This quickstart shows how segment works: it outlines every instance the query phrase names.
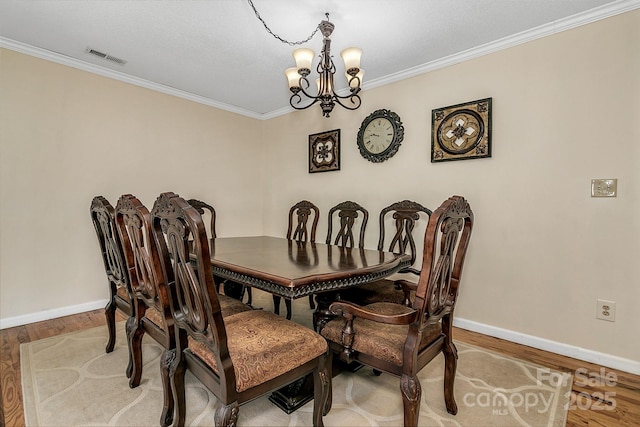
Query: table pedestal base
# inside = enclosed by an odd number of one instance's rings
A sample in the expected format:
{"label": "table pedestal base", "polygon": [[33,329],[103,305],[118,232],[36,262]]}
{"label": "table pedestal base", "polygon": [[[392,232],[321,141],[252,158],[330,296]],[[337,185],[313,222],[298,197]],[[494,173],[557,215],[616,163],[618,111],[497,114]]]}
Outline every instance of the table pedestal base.
{"label": "table pedestal base", "polygon": [[308,402],[312,400],[314,396],[313,389],[313,375],[310,374],[305,377],[298,380],[272,393],[269,399],[272,403],[288,414],[290,414]]}
{"label": "table pedestal base", "polygon": [[[313,375],[310,374],[305,377],[298,380],[274,392],[269,396],[269,400],[276,406],[288,414],[290,414],[313,399],[314,395],[313,379]],[[332,376],[334,377],[343,371],[355,372],[361,369],[364,365],[354,362],[348,364],[334,358],[332,369]]]}

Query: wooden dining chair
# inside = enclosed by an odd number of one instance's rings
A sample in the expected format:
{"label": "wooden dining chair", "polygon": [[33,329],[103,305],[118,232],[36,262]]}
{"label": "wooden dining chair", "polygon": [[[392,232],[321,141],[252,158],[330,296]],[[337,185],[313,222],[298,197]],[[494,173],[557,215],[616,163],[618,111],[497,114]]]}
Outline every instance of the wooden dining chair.
{"label": "wooden dining chair", "polygon": [[[379,216],[379,227],[380,231],[377,249],[381,251],[385,250],[396,253],[408,253],[411,257],[411,265],[398,271],[404,275],[403,280],[417,278],[420,274],[420,270],[414,267],[416,261],[417,253],[414,233],[418,222],[423,218],[428,221],[432,211],[415,201],[404,200],[392,204],[382,209]],[[403,288],[393,279],[389,278],[358,286],[345,290],[340,295],[341,299],[353,302],[359,305],[365,305],[375,302],[395,302],[409,305],[413,294],[408,290]],[[387,237],[391,237],[387,247],[385,242]]]}
{"label": "wooden dining chair", "polygon": [[[152,237],[148,210],[134,195],[126,194],[120,197],[116,206],[116,223],[122,246],[131,286],[135,294],[134,315],[130,335],[130,346],[133,359],[133,369],[129,384],[132,389],[140,384],[142,372],[142,339],[146,332],[165,348],[175,348],[175,336],[173,320],[170,311],[166,283],[161,267],[157,249]],[[169,388],[169,371],[161,368],[161,376],[165,392],[161,420],[161,426],[170,425],[173,417],[173,400]]]}
{"label": "wooden dining chair", "polygon": [[204,217],[208,212],[209,220],[209,233],[208,231],[209,238],[217,238],[216,229],[216,212],[214,208],[209,204],[200,200],[196,199],[190,199],[186,201],[197,210],[200,215]]}
{"label": "wooden dining chair", "polygon": [[[105,314],[108,332],[108,340],[105,351],[109,353],[114,350],[116,336],[115,315],[117,309],[119,311],[130,320],[133,315],[133,304],[134,296],[129,281],[121,243],[115,225],[115,210],[108,200],[102,196],[95,196],[91,202],[90,213],[97,236],[107,278],[109,290],[109,299],[105,309]],[[125,373],[130,378],[133,370],[131,351],[129,349],[129,360]],[[126,331],[128,337],[130,325],[128,320]]]}
{"label": "wooden dining chair", "polygon": [[[315,243],[316,233],[319,216],[319,210],[317,206],[306,200],[302,200],[291,207],[289,211],[288,220],[288,227],[286,239],[302,243],[306,242]],[[274,313],[279,314],[281,297],[273,294],[274,309]],[[285,298],[285,305],[287,311],[286,318],[290,320],[292,315],[291,306],[291,300]],[[314,309],[313,295],[309,295],[309,301],[310,307]],[[311,225],[308,224],[311,220]]]}
{"label": "wooden dining chair", "polygon": [[[340,246],[343,248],[352,248],[356,246],[354,235],[354,226],[358,233],[357,248],[364,248],[364,238],[369,215],[367,210],[357,203],[350,201],[344,201],[331,208],[328,214],[328,229],[326,243]],[[335,237],[332,241],[333,224],[337,219],[339,227]],[[359,227],[355,225],[360,217]]]}
{"label": "wooden dining chair", "polygon": [[[166,280],[160,263],[161,255],[151,233],[150,215],[148,209],[133,195],[127,194],[120,197],[116,207],[116,225],[122,244],[125,262],[131,287],[134,292],[134,314],[130,334],[130,345],[133,362],[133,367],[129,385],[133,388],[139,385],[142,373],[142,340],[145,333],[149,335],[166,349],[175,349],[175,328],[169,305],[169,293]],[[160,363],[163,391],[163,408],[161,416],[161,426],[168,426],[172,423],[174,403],[170,387],[168,365]],[[238,300],[226,297],[226,315],[250,309]]]}
{"label": "wooden dining chair", "polygon": [[223,318],[218,294],[215,290],[208,242],[202,219],[194,208],[173,193],[163,193],[156,201],[151,214],[155,239],[163,254],[162,263],[171,297],[171,309],[178,332],[176,349],[166,349],[161,359],[167,362],[171,376],[171,384],[176,406],[175,425],[184,426],[186,406],[184,380],[187,369],[212,392],[220,402],[214,416],[215,426],[235,426],[238,421],[240,405],[287,385],[309,374],[313,375],[314,393],[313,426],[323,426],[322,417],[330,408],[327,401],[331,380],[326,364],[328,349],[326,341],[313,331],[265,310],[250,310]]}
{"label": "wooden dining chair", "polygon": [[[326,240],[327,245],[333,244],[342,248],[353,248],[357,246],[359,248],[364,248],[364,238],[369,215],[367,210],[357,203],[350,201],[344,201],[332,207],[328,213],[328,228]],[[335,237],[332,237],[334,221],[338,225]],[[313,299],[313,294],[310,297],[310,308],[314,310],[315,306]],[[356,243],[354,232],[357,233],[358,239]]]}
{"label": "wooden dining chair", "polygon": [[[226,279],[220,277],[214,276],[217,291],[220,292],[221,285],[225,294],[229,296],[236,297],[241,300],[243,299],[245,292],[247,295],[247,304],[252,305],[252,296],[251,287]],[[217,237],[216,230],[216,210],[209,204],[197,199],[190,199],[186,201],[192,206],[203,216],[203,221],[208,215],[210,224],[208,234],[210,239],[214,239]]]}
{"label": "wooden dining chair", "polygon": [[459,196],[453,196],[444,202],[430,217],[425,234],[422,267],[418,282],[401,281],[401,285],[413,289],[416,294],[411,306],[389,302],[379,302],[363,306],[344,301],[338,301],[331,304],[330,311],[339,317],[328,322],[319,333],[328,340],[331,352],[348,364],[355,361],[373,368],[375,372],[384,372],[400,377],[400,386],[403,402],[404,426],[417,426],[421,399],[421,385],[417,375],[419,371],[441,352],[444,356],[444,395],[447,412],[456,415],[457,407],[454,397],[454,384],[457,361],[457,351],[452,338],[453,316],[464,262],[473,225],[473,213],[466,200]]}

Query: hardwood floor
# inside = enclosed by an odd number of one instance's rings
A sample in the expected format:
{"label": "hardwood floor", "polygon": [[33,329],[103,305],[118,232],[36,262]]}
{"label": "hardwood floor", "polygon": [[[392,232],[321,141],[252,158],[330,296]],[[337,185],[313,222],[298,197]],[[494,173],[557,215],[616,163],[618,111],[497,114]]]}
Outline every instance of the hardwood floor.
{"label": "hardwood floor", "polygon": [[[455,329],[454,339],[556,369],[574,374],[574,379],[570,404],[573,408],[568,411],[567,426],[615,426],[628,427],[637,426],[640,419],[640,376],[630,374],[562,356],[461,329]],[[0,356],[0,391],[2,398],[0,402],[0,427],[24,426],[20,373],[20,364],[19,349],[20,344],[64,333],[106,325],[102,309],[94,311],[2,330],[0,332],[2,344]],[[118,314],[117,320],[126,320]]]}
{"label": "hardwood floor", "polygon": [[[2,345],[0,355],[0,389],[2,397],[0,408],[0,427],[16,427],[25,425],[22,399],[22,392],[20,372],[20,359],[19,350],[20,344],[65,333],[101,326],[107,326],[103,310],[94,310],[89,312],[21,326],[0,330],[0,336]],[[115,321],[126,320],[118,311]]]}
{"label": "hardwood floor", "polygon": [[637,427],[640,422],[640,376],[631,374],[529,347],[492,337],[460,329],[456,329],[454,333],[454,339],[525,360],[554,369],[574,374],[574,379],[566,426],[604,426]]}

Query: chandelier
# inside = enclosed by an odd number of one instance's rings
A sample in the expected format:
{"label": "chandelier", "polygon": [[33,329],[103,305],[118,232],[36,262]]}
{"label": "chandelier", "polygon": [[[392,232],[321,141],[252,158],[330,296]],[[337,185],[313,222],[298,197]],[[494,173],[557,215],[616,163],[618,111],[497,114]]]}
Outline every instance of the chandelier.
{"label": "chandelier", "polygon": [[[319,102],[324,116],[329,117],[336,103],[349,110],[354,110],[360,107],[361,101],[359,94],[364,74],[364,70],[360,68],[361,49],[354,47],[344,49],[341,53],[345,66],[345,74],[350,92],[344,96],[338,95],[335,90],[334,77],[336,70],[331,54],[330,47],[331,41],[330,37],[335,27],[328,19],[328,12],[326,20],[321,21],[318,27],[323,35],[323,47],[319,57],[320,61],[316,68],[319,76],[316,80],[317,96],[311,93],[308,77],[311,71],[312,62],[315,55],[313,49],[301,48],[294,50],[293,55],[296,62],[296,67],[288,68],[285,72],[291,93],[290,104],[294,109],[303,110]],[[313,102],[300,106],[300,102],[304,99],[302,95]]]}
{"label": "chandelier", "polygon": [[[291,93],[290,104],[294,109],[300,110],[308,108],[319,102],[324,116],[329,117],[336,103],[349,110],[354,110],[360,107],[361,101],[359,94],[363,77],[365,72],[360,66],[361,49],[353,47],[345,49],[340,53],[345,65],[345,75],[347,80],[349,93],[343,96],[336,94],[334,83],[334,77],[336,70],[331,54],[330,47],[331,41],[330,37],[335,27],[333,23],[329,22],[329,13],[325,14],[327,19],[322,21],[306,39],[302,41],[290,42],[277,35],[269,28],[256,9],[251,0],[247,0],[254,12],[270,35],[284,43],[291,45],[301,45],[311,40],[317,31],[321,32],[324,38],[319,62],[316,69],[319,75],[316,81],[317,91],[315,95],[311,92],[308,78],[311,72],[312,63],[315,55],[313,49],[301,48],[294,50],[293,55],[296,62],[296,67],[288,68],[285,72]],[[310,103],[301,105],[304,96]]]}

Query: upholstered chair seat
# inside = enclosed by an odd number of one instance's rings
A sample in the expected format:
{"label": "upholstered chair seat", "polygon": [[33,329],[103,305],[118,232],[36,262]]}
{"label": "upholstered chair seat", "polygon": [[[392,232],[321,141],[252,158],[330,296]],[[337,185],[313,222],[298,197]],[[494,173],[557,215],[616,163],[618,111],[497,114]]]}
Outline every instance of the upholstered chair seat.
{"label": "upholstered chair seat", "polygon": [[164,328],[165,326],[164,316],[154,307],[147,307],[144,316],[150,321],[160,328]]}
{"label": "upholstered chair seat", "polygon": [[[252,310],[248,305],[234,298],[221,294],[219,294],[220,303],[222,315],[224,318],[239,313]],[[165,320],[163,315],[154,307],[148,307],[145,312],[145,317],[152,322],[159,328],[161,329],[165,328]]]}
{"label": "upholstered chair seat", "polygon": [[[354,351],[372,356],[377,359],[399,366],[403,366],[403,350],[409,331],[409,325],[396,325],[380,323],[362,318],[354,318],[353,327],[355,332],[354,339],[351,347]],[[399,304],[380,302],[363,307],[368,311],[383,315],[397,315],[411,313],[414,309]],[[345,319],[337,318],[324,325],[321,333],[327,340],[344,344],[342,337],[345,323]],[[423,332],[420,348],[424,348],[438,339],[442,333],[441,323],[437,322],[427,327]]]}
{"label": "upholstered chair seat", "polygon": [[[390,302],[398,304],[405,304],[405,295],[402,289],[398,289],[395,285],[395,281],[388,279],[383,279],[367,284],[361,285],[355,288],[349,289],[341,293],[341,297],[346,300],[351,301],[355,300],[360,305],[366,306],[379,301]],[[411,302],[414,298],[415,292],[411,291],[409,298]]]}
{"label": "upholstered chair seat", "polygon": [[225,318],[242,312],[251,311],[252,308],[238,299],[224,295],[225,294],[218,294],[219,301],[221,308],[221,313],[224,319]]}
{"label": "upholstered chair seat", "polygon": [[122,298],[127,300],[130,298],[128,290],[124,287],[121,287],[117,288],[116,294]]}
{"label": "upholstered chair seat", "polygon": [[[285,319],[270,312],[261,310],[253,310],[224,318],[227,335],[229,355],[233,364],[236,380],[236,392],[242,392],[277,377],[326,353],[328,349],[326,341],[306,327],[297,324],[293,324]],[[189,350],[210,367],[214,372],[219,373],[214,354],[204,343],[189,337],[188,344]]]}

